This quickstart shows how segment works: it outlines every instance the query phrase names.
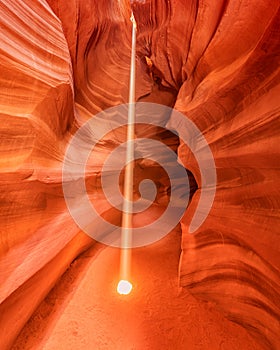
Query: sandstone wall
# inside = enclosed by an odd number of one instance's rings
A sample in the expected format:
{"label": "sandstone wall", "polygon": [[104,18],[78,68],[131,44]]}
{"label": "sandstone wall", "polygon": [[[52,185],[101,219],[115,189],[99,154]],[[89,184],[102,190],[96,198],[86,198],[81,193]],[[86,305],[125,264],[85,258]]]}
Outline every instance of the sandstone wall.
{"label": "sandstone wall", "polygon": [[[280,345],[279,334],[280,306],[279,285],[279,189],[276,185],[279,174],[279,44],[279,2],[261,0],[173,1],[133,1],[134,13],[138,24],[137,49],[137,99],[173,106],[196,124],[209,144],[215,160],[217,173],[216,197],[209,216],[201,227],[192,234],[187,231],[201,193],[201,178],[195,157],[183,143],[179,148],[179,154],[186,168],[194,174],[199,187],[182,221],[182,251],[180,267],[180,282],[198,298],[214,303],[227,318],[242,325],[268,349],[277,349]],[[1,275],[0,304],[2,349],[8,348],[17,334],[39,303],[76,256],[94,241],[80,231],[67,211],[62,192],[61,168],[67,142],[78,127],[95,113],[112,106],[127,102],[128,94],[131,25],[129,3],[104,0],[100,1],[26,0],[2,0],[0,4],[1,29],[0,34],[0,102],[1,124],[0,212],[1,222],[0,268]],[[160,138],[174,145],[178,142],[164,132]],[[198,152],[203,152],[199,140],[193,140]]]}

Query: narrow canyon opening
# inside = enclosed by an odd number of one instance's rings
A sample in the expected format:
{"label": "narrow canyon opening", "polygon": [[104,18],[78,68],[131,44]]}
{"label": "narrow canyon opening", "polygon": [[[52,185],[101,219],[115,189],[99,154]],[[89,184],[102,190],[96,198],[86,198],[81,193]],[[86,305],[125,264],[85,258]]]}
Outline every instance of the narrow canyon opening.
{"label": "narrow canyon opening", "polygon": [[[129,350],[158,349],[190,350],[279,349],[280,310],[279,211],[280,203],[279,180],[280,8],[279,1],[251,0],[188,1],[173,0],[0,0],[0,215],[1,221],[0,252],[0,348],[4,350],[71,349]],[[123,296],[117,293],[120,270],[119,228],[122,220],[121,198],[123,190],[126,129],[130,74],[132,10],[137,24],[135,97],[136,111],[134,178],[134,202],[133,225],[135,230],[131,260],[131,293]]]}

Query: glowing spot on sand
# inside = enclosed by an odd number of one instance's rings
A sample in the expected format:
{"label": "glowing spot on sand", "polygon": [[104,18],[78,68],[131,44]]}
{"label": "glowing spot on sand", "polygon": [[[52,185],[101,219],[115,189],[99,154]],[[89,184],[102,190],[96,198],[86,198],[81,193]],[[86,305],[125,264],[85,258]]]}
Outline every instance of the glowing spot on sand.
{"label": "glowing spot on sand", "polygon": [[117,291],[118,293],[123,295],[127,295],[131,292],[132,288],[132,284],[129,281],[125,280],[120,280],[117,287]]}

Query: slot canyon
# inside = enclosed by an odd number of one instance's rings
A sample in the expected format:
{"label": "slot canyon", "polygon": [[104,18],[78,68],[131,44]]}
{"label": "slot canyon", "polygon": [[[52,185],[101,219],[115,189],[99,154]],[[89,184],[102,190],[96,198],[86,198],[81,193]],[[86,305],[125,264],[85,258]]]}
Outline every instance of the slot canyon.
{"label": "slot canyon", "polygon": [[[0,223],[0,350],[70,350],[83,349],[116,350],[280,350],[280,191],[279,187],[280,83],[280,0],[0,0]],[[135,111],[142,116],[134,129],[135,157],[133,164],[133,203],[147,206],[131,214],[133,229],[138,243],[126,248],[114,243],[117,238],[113,226],[119,234],[122,224],[122,204],[114,205],[123,193],[127,166],[118,167],[124,157],[128,122],[118,123],[117,118],[126,116],[131,87],[135,87]],[[128,260],[132,290],[129,295],[119,295],[116,288],[120,277],[121,256],[124,251],[131,254]],[[133,37],[133,14],[136,23],[135,86],[131,84]],[[89,214],[94,206],[96,217]],[[169,161],[167,153],[175,156]],[[105,183],[109,186],[105,195]]]}

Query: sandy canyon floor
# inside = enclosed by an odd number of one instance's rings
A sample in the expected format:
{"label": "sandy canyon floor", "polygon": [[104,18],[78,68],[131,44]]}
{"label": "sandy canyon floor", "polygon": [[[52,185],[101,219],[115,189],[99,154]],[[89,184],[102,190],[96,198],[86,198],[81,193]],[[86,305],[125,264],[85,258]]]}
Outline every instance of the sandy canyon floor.
{"label": "sandy canyon floor", "polygon": [[[251,336],[241,327],[229,321],[217,310],[213,304],[201,302],[193,297],[187,289],[183,289],[178,286],[178,267],[180,252],[181,233],[179,226],[159,242],[146,247],[133,249],[131,280],[134,287],[130,295],[126,296],[119,296],[116,291],[119,274],[119,249],[105,246],[98,243],[75,260],[62,278],[36,311],[19,336],[12,349],[17,350],[37,349],[52,350],[58,349],[63,350],[93,349],[104,350],[129,350],[158,349],[183,350],[202,349],[213,350],[217,349],[232,350],[261,349]],[[136,223],[144,219],[138,214],[134,219]]]}

